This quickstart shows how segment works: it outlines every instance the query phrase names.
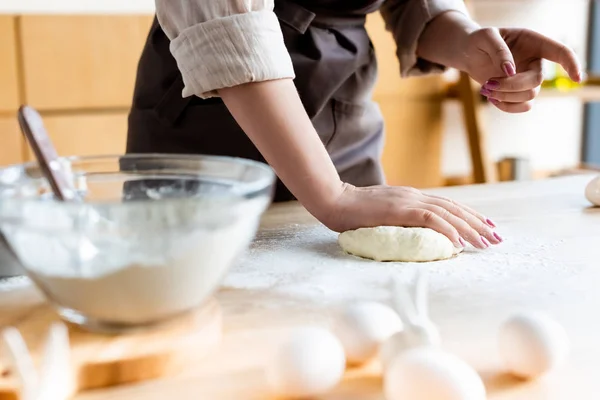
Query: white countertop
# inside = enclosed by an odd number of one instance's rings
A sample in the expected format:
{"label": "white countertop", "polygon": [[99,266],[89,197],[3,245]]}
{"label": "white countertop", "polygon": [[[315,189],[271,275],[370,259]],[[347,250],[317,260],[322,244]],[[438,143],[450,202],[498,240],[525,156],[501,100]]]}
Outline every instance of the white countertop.
{"label": "white countertop", "polygon": [[[229,273],[216,297],[224,313],[224,336],[220,347],[205,358],[189,365],[181,374],[154,381],[77,394],[73,400],[163,400],[170,397],[183,400],[203,398],[214,400],[270,398],[263,374],[265,362],[294,326],[330,326],[330,318],[335,306],[355,300],[389,301],[388,283],[392,275],[408,282],[415,267],[428,268],[430,313],[435,324],[439,326],[445,349],[460,356],[479,371],[486,383],[489,400],[550,400],[595,399],[600,391],[600,321],[598,317],[600,270],[598,263],[600,256],[600,208],[591,208],[584,196],[585,187],[593,174],[539,181],[445,188],[428,192],[450,197],[469,205],[493,219],[507,242],[483,252],[469,247],[454,259],[424,264],[382,263],[356,258],[343,253],[337,242],[337,234],[326,229],[297,204],[280,204],[270,209],[263,219],[263,225],[250,249]],[[498,325],[509,315],[522,309],[547,311],[565,327],[571,340],[571,353],[566,363],[545,379],[528,382],[513,379],[503,371],[497,346]],[[17,324],[33,315],[39,317],[41,294],[30,286],[4,288],[0,283],[0,327]],[[375,366],[349,370],[346,381],[323,399],[382,399],[380,378]]]}
{"label": "white countertop", "polygon": [[0,0],[0,14],[153,14],[155,10],[155,2],[152,0]]}

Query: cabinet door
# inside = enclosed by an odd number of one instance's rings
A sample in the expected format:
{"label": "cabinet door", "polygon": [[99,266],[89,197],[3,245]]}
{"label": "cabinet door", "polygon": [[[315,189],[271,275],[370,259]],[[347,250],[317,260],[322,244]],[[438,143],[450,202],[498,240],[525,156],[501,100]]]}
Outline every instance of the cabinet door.
{"label": "cabinet door", "polygon": [[[44,115],[44,122],[51,138],[60,156],[108,155],[115,154],[123,154],[126,146],[127,112],[88,114],[80,115]],[[34,156],[30,148],[28,148],[28,159],[33,160]]]}
{"label": "cabinet door", "polygon": [[368,16],[366,25],[376,51],[378,63],[378,80],[374,92],[375,96],[386,96],[391,95],[397,97],[422,100],[424,99],[431,100],[440,101],[442,92],[445,87],[445,83],[444,78],[440,75],[432,75],[419,77],[401,78],[399,61],[396,55],[396,44],[390,32],[386,31],[384,23],[379,13],[375,13]]}
{"label": "cabinet door", "polygon": [[0,117],[0,165],[4,166],[5,165],[20,163],[23,161],[23,147],[24,141],[19,129],[16,117]]}
{"label": "cabinet door", "polygon": [[379,103],[384,117],[386,129],[386,140],[383,157],[383,164],[389,185],[409,185],[417,187],[427,187],[438,186],[443,183],[441,171],[442,97],[444,82],[442,76],[435,76],[401,79],[399,63],[396,56],[396,45],[390,33],[386,31],[380,14],[373,14],[368,17],[367,27],[376,50],[379,69],[378,82],[374,92],[374,100]]}
{"label": "cabinet door", "polygon": [[440,102],[409,100],[387,96],[379,97],[375,96],[375,100],[379,103],[384,116],[387,129],[386,141],[382,160],[388,183],[392,185],[400,185],[426,188],[442,186],[444,182],[441,170],[442,140],[442,107]]}
{"label": "cabinet door", "polygon": [[130,106],[138,60],[147,36],[152,16],[85,15],[61,16],[21,16],[21,29],[26,101],[33,106],[41,110],[87,109],[94,108],[121,108]]}
{"label": "cabinet door", "polygon": [[15,17],[11,16],[4,16],[0,15],[0,112],[13,112],[17,110],[19,105],[18,85],[17,64],[16,42]]}

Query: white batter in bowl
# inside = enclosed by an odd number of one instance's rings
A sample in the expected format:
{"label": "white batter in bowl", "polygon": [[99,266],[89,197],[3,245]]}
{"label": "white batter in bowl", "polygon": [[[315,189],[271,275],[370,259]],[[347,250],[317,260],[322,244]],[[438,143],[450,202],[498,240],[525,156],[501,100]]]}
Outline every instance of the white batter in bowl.
{"label": "white batter in bowl", "polygon": [[70,165],[74,181],[85,201],[74,203],[57,202],[47,193],[47,184],[34,164],[14,166],[0,171],[0,227],[31,278],[65,319],[93,330],[117,331],[156,323],[201,306],[217,288],[226,273],[248,246],[257,230],[260,217],[271,201],[275,174],[264,164],[238,159],[202,156],[150,155],[128,155],[117,157],[98,157],[65,159]]}

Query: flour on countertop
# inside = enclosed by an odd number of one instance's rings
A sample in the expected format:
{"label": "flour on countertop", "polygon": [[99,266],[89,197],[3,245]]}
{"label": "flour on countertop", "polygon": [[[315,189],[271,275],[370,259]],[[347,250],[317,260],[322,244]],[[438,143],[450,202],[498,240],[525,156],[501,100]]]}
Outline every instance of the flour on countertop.
{"label": "flour on countertop", "polygon": [[430,284],[430,316],[439,327],[448,348],[463,349],[466,341],[483,344],[472,348],[474,356],[483,351],[495,351],[498,324],[512,312],[524,309],[548,311],[568,329],[573,341],[580,346],[595,346],[600,329],[600,321],[587,317],[600,301],[600,209],[591,209],[582,192],[590,177],[573,177],[542,181],[445,189],[431,192],[453,198],[478,210],[493,219],[498,226],[498,233],[506,239],[505,243],[484,251],[469,248],[453,259],[423,264],[407,263],[381,263],[357,258],[343,253],[337,242],[337,234],[321,226],[290,225],[261,232],[247,254],[226,277],[225,287],[262,294],[259,299],[278,299],[262,302],[259,306],[285,310],[286,304],[300,304],[320,309],[338,305],[352,299],[362,299],[387,302],[390,294],[387,289],[390,276],[395,275],[406,281],[410,279],[414,268],[428,268]]}
{"label": "flour on countertop", "polygon": [[515,300],[521,294],[530,292],[533,284],[544,288],[542,300],[553,297],[555,301],[568,283],[585,265],[586,256],[572,248],[584,249],[586,244],[595,246],[600,237],[569,237],[567,232],[553,232],[551,227],[544,231],[543,237],[536,237],[537,227],[524,227],[516,221],[506,221],[501,232],[507,239],[503,244],[483,251],[468,247],[463,254],[449,260],[426,263],[384,263],[361,259],[344,253],[337,242],[337,234],[320,225],[301,228],[290,226],[275,230],[262,231],[245,256],[227,276],[224,285],[230,288],[264,290],[283,295],[325,303],[335,302],[358,298],[386,301],[389,297],[388,286],[389,278],[395,274],[406,280],[411,279],[415,267],[428,269],[433,296],[440,298],[458,296],[470,296],[478,300],[483,292],[488,297],[501,296],[508,291],[515,293]]}

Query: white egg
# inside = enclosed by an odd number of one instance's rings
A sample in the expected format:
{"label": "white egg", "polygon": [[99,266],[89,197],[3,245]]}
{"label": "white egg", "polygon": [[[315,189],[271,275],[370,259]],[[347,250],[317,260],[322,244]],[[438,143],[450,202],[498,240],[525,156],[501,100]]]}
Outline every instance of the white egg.
{"label": "white egg", "polygon": [[404,343],[405,339],[402,331],[396,333],[390,337],[381,345],[379,353],[379,359],[381,364],[384,371],[388,369],[389,366],[393,360],[404,348]]}
{"label": "white egg", "polygon": [[546,374],[564,362],[568,356],[570,347],[568,335],[560,324],[545,314],[528,312],[515,315],[504,322],[499,333],[499,343],[500,355],[504,362],[506,368],[515,375],[524,378],[534,378]]}
{"label": "white egg", "polygon": [[362,364],[377,356],[382,343],[391,336],[402,329],[402,321],[396,312],[391,308],[383,304],[375,302],[357,302],[349,305],[342,310],[337,317],[334,323],[334,332],[340,340],[344,348],[346,356],[347,362],[352,365]]}
{"label": "white egg", "polygon": [[486,400],[486,389],[480,377],[475,370],[457,356],[447,353],[434,347],[419,347],[400,353],[391,363],[384,376],[384,388],[386,400]]}
{"label": "white egg", "polygon": [[316,327],[299,328],[288,339],[284,341],[267,367],[266,373],[269,386],[276,395],[292,398],[299,398],[319,395],[327,392],[336,386],[342,378],[345,370],[346,362],[343,347],[337,338],[327,329]]}
{"label": "white egg", "polygon": [[422,325],[413,325],[405,327],[405,329],[389,337],[380,347],[379,358],[384,370],[388,368],[392,360],[401,352],[414,348],[425,346],[440,346],[441,342],[441,337],[438,330],[430,321]]}
{"label": "white egg", "polygon": [[600,206],[600,176],[597,176],[588,183],[585,190],[585,195],[588,201],[589,201],[596,206]]}

